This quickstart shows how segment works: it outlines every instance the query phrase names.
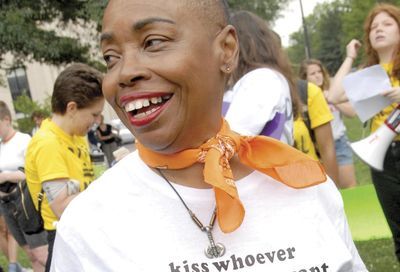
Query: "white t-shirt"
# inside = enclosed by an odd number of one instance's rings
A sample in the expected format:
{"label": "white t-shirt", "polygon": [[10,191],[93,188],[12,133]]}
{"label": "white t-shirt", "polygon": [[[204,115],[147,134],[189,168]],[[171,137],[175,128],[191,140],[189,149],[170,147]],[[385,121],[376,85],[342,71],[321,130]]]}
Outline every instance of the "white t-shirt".
{"label": "white t-shirt", "polygon": [[332,131],[334,140],[337,140],[343,136],[346,132],[346,128],[342,119],[340,111],[333,105],[329,104],[330,109],[334,117],[334,118],[331,122]]}
{"label": "white t-shirt", "polygon": [[[261,272],[269,271],[280,272],[291,272],[318,267],[321,271],[367,271],[357,252],[352,240],[344,213],[341,196],[331,180],[323,184],[306,189],[296,190],[288,187],[259,172],[254,172],[237,182],[238,190],[247,213],[242,224],[234,233],[222,234],[217,221],[212,231],[215,242],[225,244],[226,254],[218,259],[208,259],[203,252],[209,244],[208,238],[194,223],[181,202],[166,182],[142,162],[136,151],[126,157],[106,172],[86,190],[77,196],[65,210],[57,227],[57,232],[52,261],[52,271],[109,271],[172,272],[201,271],[216,272],[220,271]],[[215,205],[214,193],[212,189],[196,189],[174,184],[174,186],[187,204],[204,225],[208,224]]]}
{"label": "white t-shirt", "polygon": [[224,99],[224,103],[231,103],[225,117],[229,124],[231,129],[243,135],[256,135],[260,134],[267,122],[276,121],[282,129],[279,130],[279,134],[274,137],[293,146],[293,116],[291,99],[289,86],[287,81],[282,74],[272,69],[266,68],[258,68],[246,74],[236,83],[231,91],[226,92]]}
{"label": "white t-shirt", "polygon": [[30,135],[19,132],[16,133],[10,140],[5,143],[1,142],[0,145],[0,171],[17,171],[19,167],[23,167],[25,162],[25,153],[28,145],[31,139]]}

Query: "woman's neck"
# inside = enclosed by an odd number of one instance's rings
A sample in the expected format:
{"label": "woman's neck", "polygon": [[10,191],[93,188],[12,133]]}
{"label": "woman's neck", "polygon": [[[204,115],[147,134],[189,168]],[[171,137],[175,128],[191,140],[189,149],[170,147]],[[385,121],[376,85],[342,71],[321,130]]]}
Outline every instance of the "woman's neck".
{"label": "woman's neck", "polygon": [[12,139],[13,137],[16,133],[16,132],[11,126],[4,138],[2,138],[2,143],[5,143]]}
{"label": "woman's neck", "polygon": [[66,115],[53,114],[51,120],[66,133],[71,136],[73,136],[73,132],[71,123]]}
{"label": "woman's neck", "polygon": [[[205,182],[203,173],[204,169],[204,164],[196,163],[195,164],[187,168],[176,170],[161,170],[163,174],[170,182],[185,186],[194,188],[203,189],[211,188],[212,186]],[[235,181],[241,179],[250,174],[254,170],[246,166],[240,162],[237,156],[236,156],[230,160],[230,166],[232,170]],[[154,169],[153,171],[158,172]]]}
{"label": "woman's neck", "polygon": [[394,51],[395,50],[381,50],[378,54],[380,64],[391,63],[393,61]]}

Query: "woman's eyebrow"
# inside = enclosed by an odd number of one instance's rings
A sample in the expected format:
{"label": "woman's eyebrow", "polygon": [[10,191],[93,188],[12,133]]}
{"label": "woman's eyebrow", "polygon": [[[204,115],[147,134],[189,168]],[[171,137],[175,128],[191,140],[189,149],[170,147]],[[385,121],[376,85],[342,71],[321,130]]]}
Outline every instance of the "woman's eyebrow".
{"label": "woman's eyebrow", "polygon": [[104,41],[109,41],[113,40],[113,34],[108,32],[104,32],[106,33],[101,33],[100,38],[100,43],[102,43]]}
{"label": "woman's eyebrow", "polygon": [[[159,17],[151,17],[149,18],[148,18],[135,22],[132,26],[133,31],[139,31],[145,27],[152,24],[157,23],[166,23],[174,25],[177,24],[172,20]],[[105,32],[100,35],[100,43],[104,41],[109,41],[113,40],[114,36],[112,32]]]}
{"label": "woman's eyebrow", "polygon": [[159,23],[159,22],[163,23],[174,24],[176,23],[172,20],[159,17],[150,17],[139,21],[133,24],[133,29],[134,31],[138,31],[150,24]]}

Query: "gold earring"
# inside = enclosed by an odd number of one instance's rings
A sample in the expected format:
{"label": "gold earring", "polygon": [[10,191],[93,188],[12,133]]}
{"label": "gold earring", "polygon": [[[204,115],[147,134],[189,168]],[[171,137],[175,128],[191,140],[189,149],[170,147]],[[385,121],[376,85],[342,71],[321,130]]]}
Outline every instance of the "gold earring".
{"label": "gold earring", "polygon": [[231,69],[229,65],[227,63],[226,67],[226,71],[229,72],[231,71]]}

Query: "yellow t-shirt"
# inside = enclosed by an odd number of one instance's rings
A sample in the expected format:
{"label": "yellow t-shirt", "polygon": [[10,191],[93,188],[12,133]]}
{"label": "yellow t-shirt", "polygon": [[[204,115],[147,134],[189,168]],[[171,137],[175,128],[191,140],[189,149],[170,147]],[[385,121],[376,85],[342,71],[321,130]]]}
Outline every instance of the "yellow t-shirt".
{"label": "yellow t-shirt", "polygon": [[[322,91],[319,87],[312,83],[308,82],[307,90],[308,96],[307,103],[308,108],[308,112],[310,120],[311,129],[313,129],[329,122],[333,120],[333,116],[326,101]],[[294,128],[293,128],[295,147],[300,150],[304,153],[309,155],[314,159],[318,160],[315,147],[313,143],[307,127],[301,116],[294,121]]]}
{"label": "yellow t-shirt", "polygon": [[[58,179],[72,179],[79,182],[81,191],[87,188],[94,178],[94,174],[90,159],[86,137],[72,136],[67,134],[53,122],[49,118],[42,123],[40,130],[33,136],[26,153],[25,168],[26,178],[29,189],[34,203],[37,209],[38,199],[38,195],[41,191],[43,182]],[[49,205],[46,196],[42,203],[41,214],[44,221],[44,226],[46,230],[55,230],[53,222],[58,220],[52,211]]]}
{"label": "yellow t-shirt", "polygon": [[[393,110],[397,107],[398,103],[394,103],[385,108],[379,113],[373,117],[371,124],[371,132],[373,132],[379,128],[384,122]],[[390,75],[392,71],[393,65],[392,63],[388,64],[383,64],[381,65],[389,75]],[[394,77],[390,76],[391,84],[394,87],[399,87],[400,85],[399,79],[398,79]],[[400,135],[399,135],[395,138],[396,142],[400,140]]]}

